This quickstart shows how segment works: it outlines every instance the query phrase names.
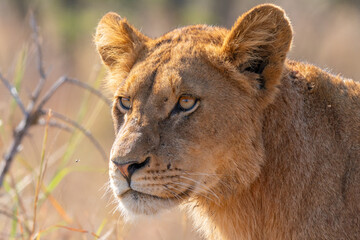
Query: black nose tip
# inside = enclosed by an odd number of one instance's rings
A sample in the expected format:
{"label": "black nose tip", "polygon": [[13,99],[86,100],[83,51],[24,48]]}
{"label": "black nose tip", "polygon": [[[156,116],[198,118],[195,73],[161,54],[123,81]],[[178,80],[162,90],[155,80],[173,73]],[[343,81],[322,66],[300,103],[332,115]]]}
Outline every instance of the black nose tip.
{"label": "black nose tip", "polygon": [[115,161],[112,162],[117,166],[117,167],[120,171],[122,175],[128,182],[130,185],[130,180],[133,173],[142,168],[148,164],[150,160],[150,157],[147,157],[144,161],[140,163],[136,162],[132,162],[124,163],[122,164]]}
{"label": "black nose tip", "polygon": [[129,165],[127,170],[129,174],[129,178],[131,178],[132,174],[136,171],[142,168],[148,164],[150,160],[150,157],[148,157],[141,163],[133,163]]}

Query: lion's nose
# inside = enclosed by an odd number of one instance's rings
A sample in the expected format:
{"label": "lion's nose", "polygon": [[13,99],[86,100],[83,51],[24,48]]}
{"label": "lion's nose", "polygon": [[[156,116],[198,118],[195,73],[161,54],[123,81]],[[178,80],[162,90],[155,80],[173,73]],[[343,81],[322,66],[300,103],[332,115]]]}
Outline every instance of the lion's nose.
{"label": "lion's nose", "polygon": [[144,161],[140,163],[138,162],[133,162],[135,161],[124,163],[118,163],[117,161],[113,160],[112,161],[117,167],[122,175],[128,182],[130,184],[131,177],[133,174],[133,173],[142,168],[149,163],[150,159],[150,157],[147,157]]}

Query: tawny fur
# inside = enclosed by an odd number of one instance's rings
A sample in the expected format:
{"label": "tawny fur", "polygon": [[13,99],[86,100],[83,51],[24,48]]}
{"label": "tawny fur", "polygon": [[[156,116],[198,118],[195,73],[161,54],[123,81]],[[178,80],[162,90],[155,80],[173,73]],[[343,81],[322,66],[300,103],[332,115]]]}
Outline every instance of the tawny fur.
{"label": "tawny fur", "polygon": [[[157,39],[151,39],[143,35],[115,13],[106,14],[99,24],[95,38],[96,45],[103,61],[109,70],[108,83],[114,94],[113,116],[116,133],[116,138],[111,152],[110,171],[110,181],[114,194],[118,197],[122,213],[128,216],[139,214],[154,214],[161,210],[180,205],[193,217],[195,225],[208,239],[360,239],[360,84],[351,80],[332,75],[312,65],[286,60],[286,55],[290,48],[292,37],[291,25],[283,10],[273,5],[265,4],[254,8],[240,17],[231,30],[203,25],[190,26],[174,30]],[[142,163],[146,160],[147,165],[135,171],[128,183],[121,174],[117,166],[131,161]],[[174,111],[181,95],[189,95],[199,100],[192,111]],[[119,100],[122,96],[131,99],[131,107],[129,111],[120,110]]]}

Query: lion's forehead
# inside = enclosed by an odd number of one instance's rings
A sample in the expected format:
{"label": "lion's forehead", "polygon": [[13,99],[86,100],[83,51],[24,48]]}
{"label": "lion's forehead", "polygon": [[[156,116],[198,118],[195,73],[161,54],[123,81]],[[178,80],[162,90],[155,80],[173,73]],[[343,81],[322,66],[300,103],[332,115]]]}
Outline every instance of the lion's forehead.
{"label": "lion's forehead", "polygon": [[124,93],[129,96],[135,96],[140,97],[140,96],[156,98],[160,101],[166,101],[171,100],[172,97],[177,97],[183,93],[193,94],[195,95],[204,89],[198,85],[204,85],[198,81],[204,79],[203,74],[204,76],[203,70],[199,69],[204,63],[200,57],[185,55],[175,55],[170,60],[160,59],[156,65],[152,59],[142,61],[135,66],[133,68],[125,82],[122,86],[119,91]]}
{"label": "lion's forehead", "polygon": [[195,25],[191,26],[188,26],[176,29],[162,36],[154,41],[151,46],[152,49],[156,49],[162,46],[171,45],[169,46],[174,46],[180,43],[193,43],[194,45],[209,44],[218,45],[222,45],[225,36],[228,31],[227,29],[205,25]]}

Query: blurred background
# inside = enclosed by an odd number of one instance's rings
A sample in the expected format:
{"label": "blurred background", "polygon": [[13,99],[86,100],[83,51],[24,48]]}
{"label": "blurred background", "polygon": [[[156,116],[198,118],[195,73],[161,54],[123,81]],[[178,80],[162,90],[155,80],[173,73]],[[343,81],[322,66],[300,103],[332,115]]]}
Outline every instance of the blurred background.
{"label": "blurred background", "polygon": [[[46,144],[43,146],[44,127],[38,126],[30,129],[22,144],[0,191],[0,239],[27,239],[33,227],[34,217],[34,199],[41,158],[41,151],[45,148],[45,160],[47,164],[36,210],[37,214],[35,232],[40,239],[200,239],[183,213],[176,209],[150,219],[145,218],[133,223],[124,223],[115,208],[111,194],[107,193],[107,163],[88,139],[80,131],[68,132],[54,128],[49,128]],[[0,0],[0,73],[15,85],[24,103],[28,103],[30,95],[40,78],[36,63],[36,53],[30,25],[30,13],[33,12],[39,26],[45,69],[47,77],[45,89],[49,88],[60,76],[66,75],[87,83],[97,89],[102,90],[102,80],[105,74],[92,41],[97,23],[106,12],[113,11],[128,19],[132,24],[150,37],[157,37],[175,28],[186,25],[202,23],[230,28],[241,14],[264,1],[214,0],[106,0],[102,1],[88,0]],[[272,2],[284,8],[292,22],[295,34],[292,49],[289,55],[291,59],[312,63],[333,73],[357,80],[360,80],[360,0],[306,0],[298,1],[280,0]],[[109,108],[102,100],[71,84],[60,88],[46,106],[69,117],[89,129],[108,154],[114,137]],[[0,156],[5,154],[13,138],[13,131],[23,116],[4,86],[0,82]]]}

